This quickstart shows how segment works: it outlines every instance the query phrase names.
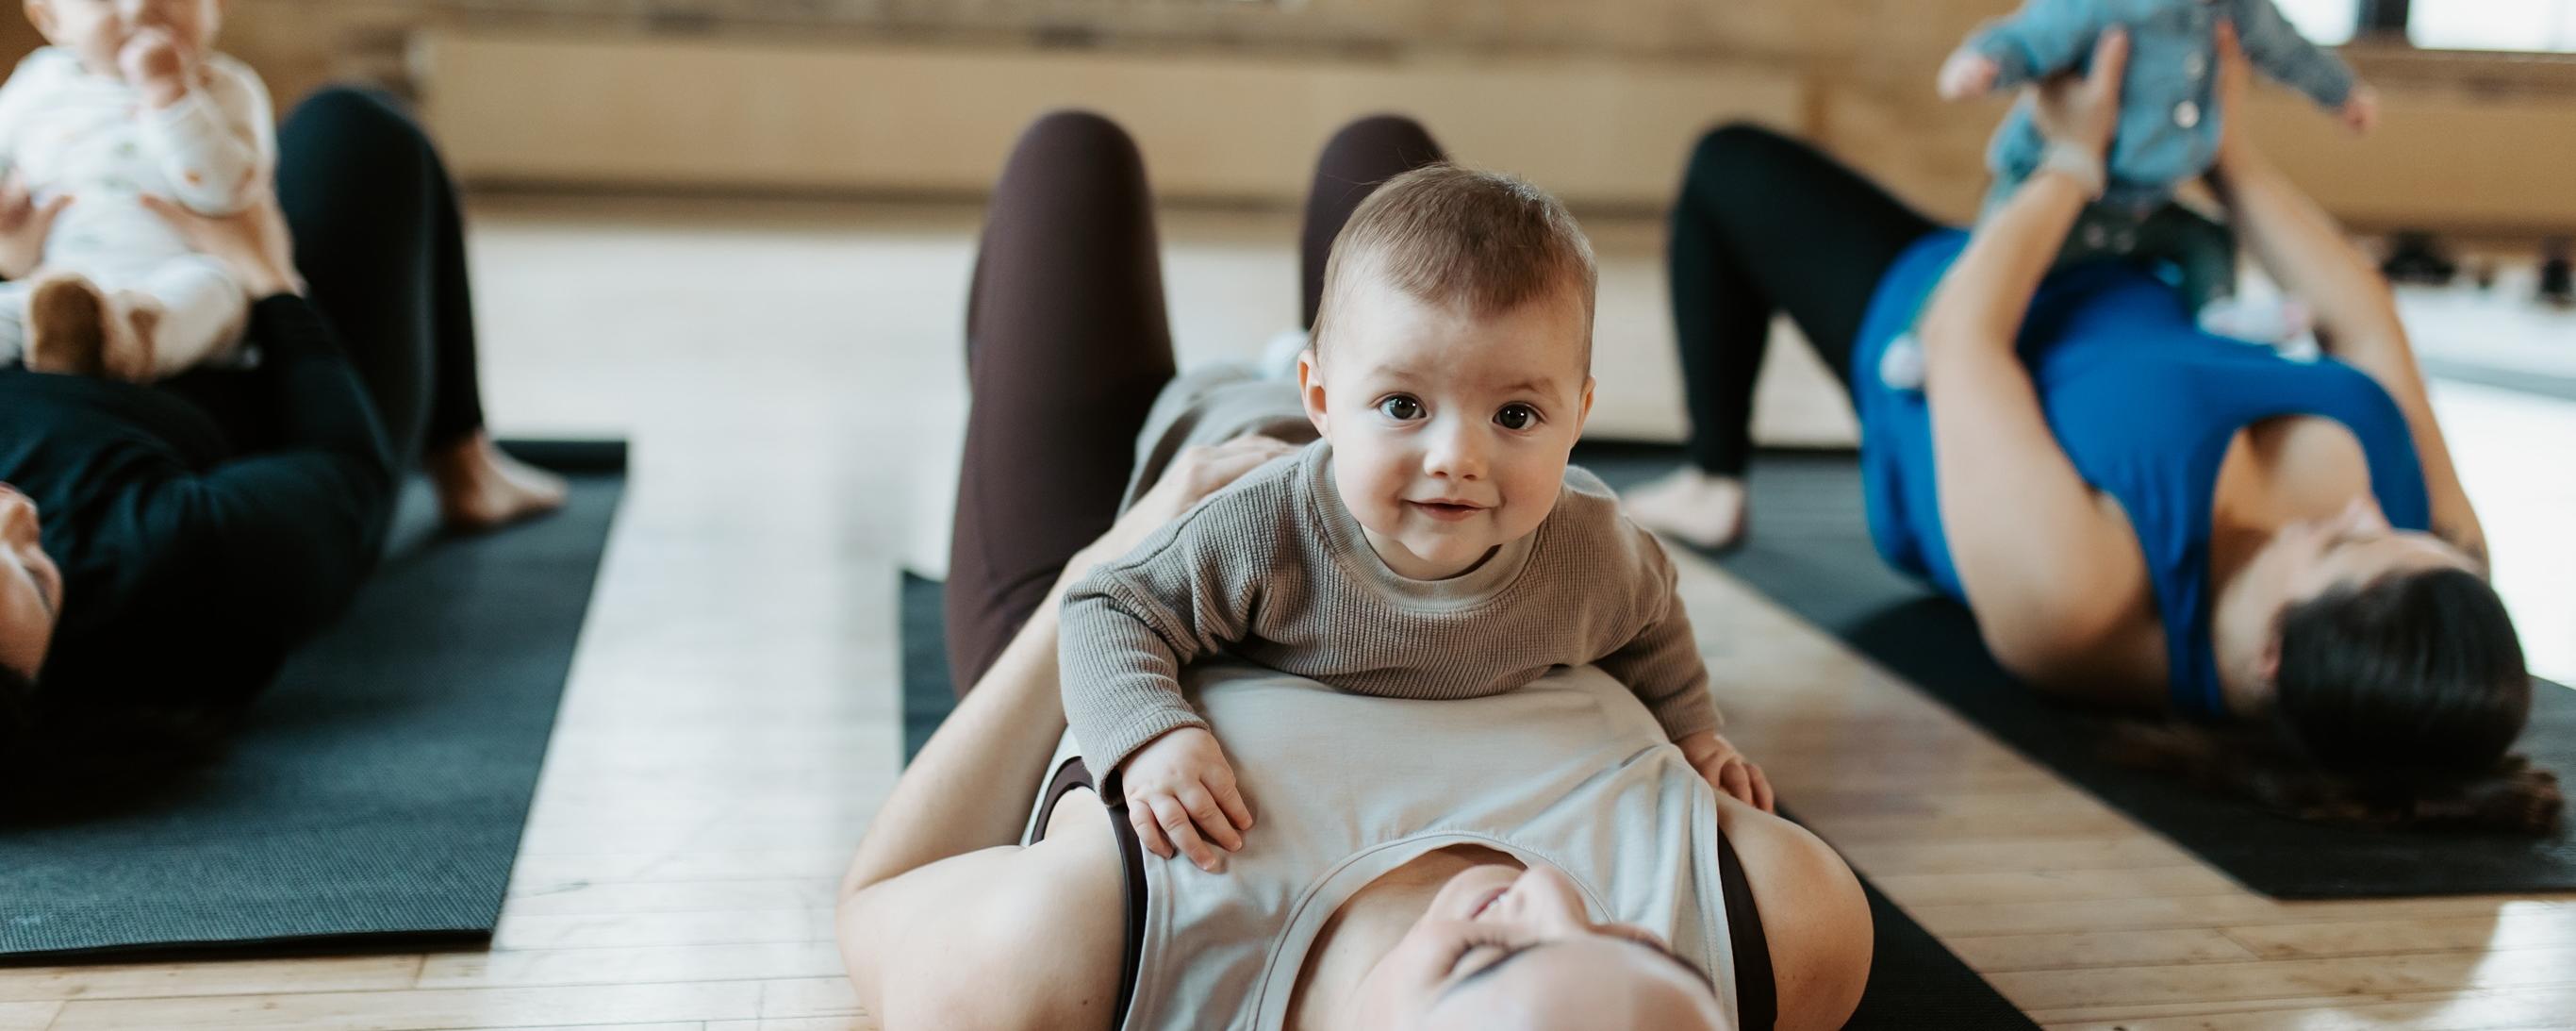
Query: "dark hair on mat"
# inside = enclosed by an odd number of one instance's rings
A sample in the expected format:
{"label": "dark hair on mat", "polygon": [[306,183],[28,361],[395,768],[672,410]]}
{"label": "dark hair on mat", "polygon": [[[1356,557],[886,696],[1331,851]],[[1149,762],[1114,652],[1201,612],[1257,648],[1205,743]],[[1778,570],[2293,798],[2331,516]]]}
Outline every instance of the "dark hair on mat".
{"label": "dark hair on mat", "polygon": [[2484,579],[2465,570],[2448,568],[2384,576],[2362,585],[2340,587],[2287,607],[2279,617],[2280,653],[2271,720],[2223,730],[2190,727],[2132,728],[2114,742],[2115,753],[2134,764],[2165,769],[2212,788],[2250,796],[2272,808],[2308,819],[2396,826],[2438,826],[2543,833],[2555,827],[2564,803],[2555,775],[2508,751],[2527,721],[2533,687],[2518,638],[2500,599]]}
{"label": "dark hair on mat", "polygon": [[15,753],[31,719],[29,714],[33,704],[36,686],[33,678],[13,668],[0,665],[0,749]]}
{"label": "dark hair on mat", "polygon": [[0,668],[0,828],[64,819],[80,819],[139,802],[172,785],[187,772],[220,754],[239,718],[230,709],[159,706],[70,707],[44,704],[37,694],[37,681],[15,670]]}

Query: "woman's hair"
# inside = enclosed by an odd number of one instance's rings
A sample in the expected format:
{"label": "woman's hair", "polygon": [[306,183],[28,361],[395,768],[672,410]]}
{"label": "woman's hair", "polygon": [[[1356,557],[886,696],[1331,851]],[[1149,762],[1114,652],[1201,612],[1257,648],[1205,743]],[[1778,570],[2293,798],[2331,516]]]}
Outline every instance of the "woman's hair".
{"label": "woman's hair", "polygon": [[17,824],[90,815],[132,803],[170,785],[178,776],[218,755],[238,721],[238,713],[228,708],[153,706],[69,706],[41,701],[34,678],[0,666],[0,833]]}
{"label": "woman's hair", "polygon": [[2507,752],[2527,720],[2533,686],[2515,630],[2501,601],[2484,579],[2463,569],[2445,568],[2383,576],[2362,585],[2339,587],[2286,607],[2280,617],[2275,707],[2270,722],[2222,731],[2186,727],[2132,728],[2113,744],[2116,753],[2135,764],[2165,769],[2211,787],[2252,796],[2272,808],[2311,819],[2393,825],[2445,825],[2542,833],[2554,827],[2564,801],[2553,774]]}

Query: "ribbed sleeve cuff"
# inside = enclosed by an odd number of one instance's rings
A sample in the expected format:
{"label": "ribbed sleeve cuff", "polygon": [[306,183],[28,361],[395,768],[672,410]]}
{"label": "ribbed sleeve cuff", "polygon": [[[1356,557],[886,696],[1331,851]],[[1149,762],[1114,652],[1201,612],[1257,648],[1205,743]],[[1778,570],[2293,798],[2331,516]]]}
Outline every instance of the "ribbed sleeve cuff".
{"label": "ribbed sleeve cuff", "polygon": [[1163,734],[1185,727],[1208,729],[1210,725],[1186,704],[1127,710],[1102,722],[1095,717],[1072,718],[1069,710],[1069,723],[1086,765],[1097,782],[1103,782],[1138,750]]}
{"label": "ribbed sleeve cuff", "polygon": [[1677,741],[1691,734],[1721,729],[1724,721],[1705,688],[1686,692],[1653,708],[1652,712],[1670,740]]}

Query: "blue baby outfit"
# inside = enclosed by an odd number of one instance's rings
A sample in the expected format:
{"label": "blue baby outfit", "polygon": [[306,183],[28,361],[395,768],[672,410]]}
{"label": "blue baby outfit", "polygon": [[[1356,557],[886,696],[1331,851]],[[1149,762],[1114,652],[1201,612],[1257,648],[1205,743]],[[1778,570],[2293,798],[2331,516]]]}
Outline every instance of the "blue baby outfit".
{"label": "blue baby outfit", "polygon": [[[2298,413],[2335,419],[2352,431],[2365,449],[2373,491],[2392,526],[2420,530],[2429,526],[2429,500],[2408,426],[2395,401],[2369,376],[2337,360],[2301,362],[2200,331],[2173,288],[2129,263],[2097,260],[2051,273],[2035,296],[2015,348],[2030,371],[2051,432],[2084,480],[2122,505],[2144,552],[2167,642],[2172,704],[2177,712],[2201,719],[2224,716],[2209,628],[2208,542],[2217,473],[2236,431],[2264,418]],[[1871,376],[1855,376],[1852,398],[1864,431],[1861,458],[1868,523],[1876,547],[1891,567],[1924,578],[1951,597],[1966,600],[1940,519],[1929,409],[1924,393],[1893,388]],[[1941,229],[1912,244],[1883,275],[1856,341],[1854,368],[1873,368],[1965,246],[1966,233]]]}
{"label": "blue baby outfit", "polygon": [[[2168,202],[2177,183],[2203,175],[2215,158],[2222,119],[2217,104],[2215,30],[2221,19],[2233,19],[2245,54],[2257,69],[2330,109],[2342,108],[2354,87],[2354,75],[2338,57],[2303,38],[2269,0],[2028,0],[2019,12],[1983,26],[1966,44],[2000,65],[1997,88],[2011,88],[2068,70],[2085,71],[2098,36],[2112,26],[2125,26],[2132,49],[2121,95],[2122,109],[2108,163],[2109,187],[2103,203],[2143,214]],[[1988,162],[1998,181],[1994,196],[2002,198],[2037,169],[2046,149],[2025,96],[1990,143]]]}

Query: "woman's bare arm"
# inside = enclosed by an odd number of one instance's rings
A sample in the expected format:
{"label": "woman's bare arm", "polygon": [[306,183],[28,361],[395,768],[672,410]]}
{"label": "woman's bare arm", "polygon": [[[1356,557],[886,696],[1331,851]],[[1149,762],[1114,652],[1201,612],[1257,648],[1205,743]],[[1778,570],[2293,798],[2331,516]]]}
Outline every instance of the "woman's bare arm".
{"label": "woman's bare arm", "polygon": [[910,763],[874,819],[843,881],[844,898],[901,873],[950,857],[1018,841],[1047,762],[1066,726],[1057,681],[1056,654],[1058,608],[1064,588],[1098,561],[1087,551],[1078,553],[1034,613]]}
{"label": "woman's bare arm", "polygon": [[[2088,196],[2088,186],[2072,174],[2043,170],[2026,181],[2011,200],[1982,223],[1930,299],[1916,331],[1923,344],[1942,522],[1956,566],[1989,647],[2006,667],[2035,680],[2078,675],[2130,606],[2103,585],[2116,584],[2133,555],[2048,427],[2037,390],[2014,347],[2029,305]],[[2043,86],[2042,127],[2059,144],[2099,155],[2107,146],[2116,116],[2117,89],[2127,50],[2124,34],[2110,33],[2098,44],[2092,80]]]}
{"label": "woman's bare arm", "polygon": [[1102,561],[1117,557],[1205,496],[1291,448],[1272,438],[1247,437],[1209,448],[1194,448],[1177,458],[1158,483],[1099,540],[1072,557],[1041,604],[905,770],[870,827],[844,880],[843,897],[925,864],[978,849],[1017,842],[1049,759],[1065,727],[1057,665],[1060,602],[1066,588]]}
{"label": "woman's bare arm", "polygon": [[[1102,985],[1114,990],[1118,961],[1115,932],[1123,926],[1117,853],[1104,819],[1097,834],[1066,833],[1023,849],[1016,844],[1064,724],[1057,675],[1057,606],[1064,588],[1102,560],[1116,557],[1208,494],[1290,448],[1269,438],[1246,438],[1186,452],[1102,539],[1073,556],[1045,600],[905,771],[866,834],[843,882],[837,924],[845,965],[861,1001],[882,1028],[1107,1027]],[[992,991],[995,970],[1011,972],[1013,991]]]}
{"label": "woman's bare arm", "polygon": [[[2483,533],[2459,480],[2391,293],[2382,277],[2327,214],[2260,153],[2235,120],[2229,119],[2211,181],[2239,235],[2283,289],[2307,302],[2318,314],[2320,340],[2329,354],[2362,370],[2385,388],[2404,413],[2425,476],[2435,531],[2484,560]],[[2221,103],[2233,111],[2248,73],[2231,31],[2221,29]]]}

